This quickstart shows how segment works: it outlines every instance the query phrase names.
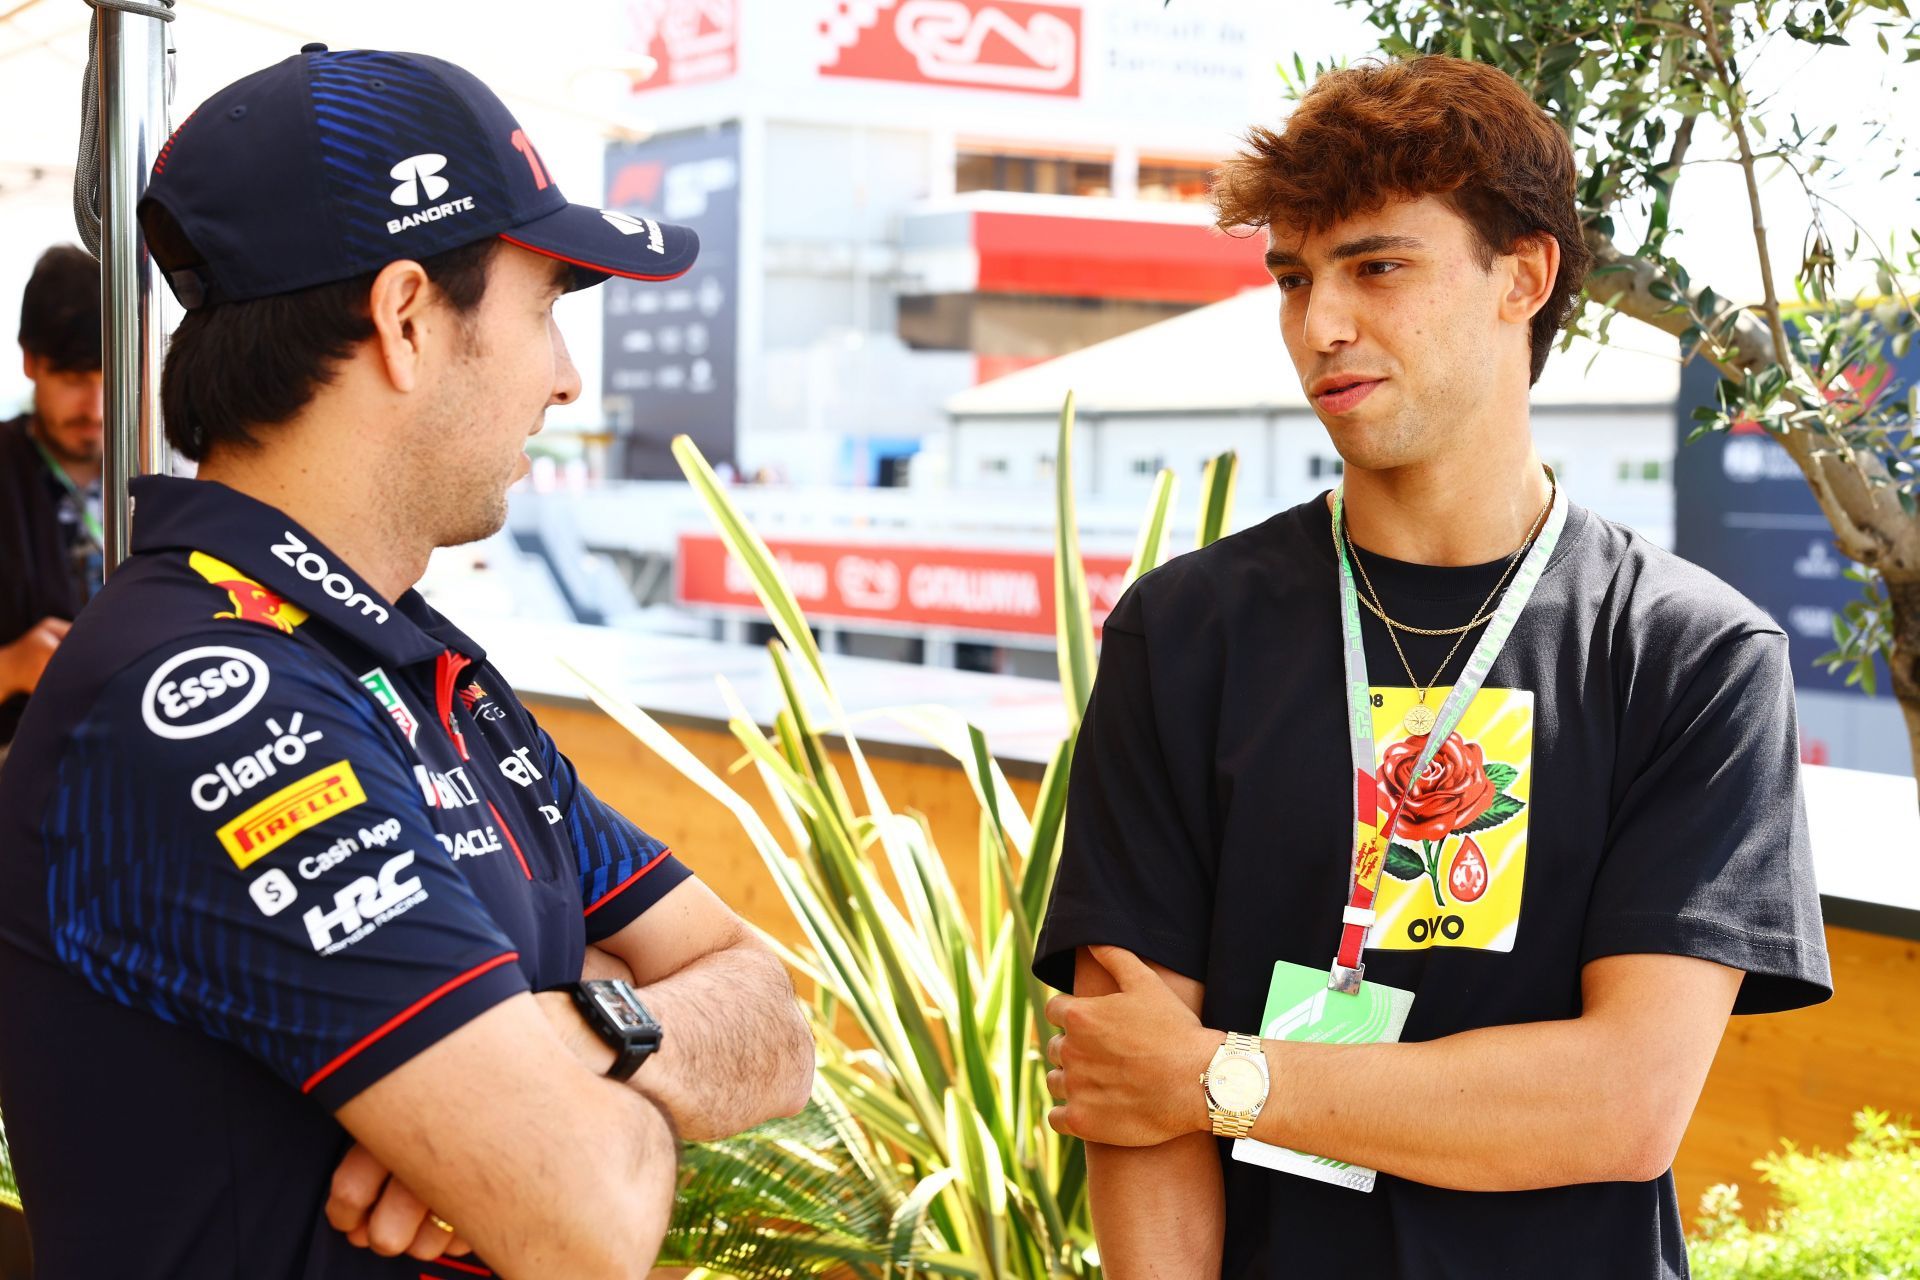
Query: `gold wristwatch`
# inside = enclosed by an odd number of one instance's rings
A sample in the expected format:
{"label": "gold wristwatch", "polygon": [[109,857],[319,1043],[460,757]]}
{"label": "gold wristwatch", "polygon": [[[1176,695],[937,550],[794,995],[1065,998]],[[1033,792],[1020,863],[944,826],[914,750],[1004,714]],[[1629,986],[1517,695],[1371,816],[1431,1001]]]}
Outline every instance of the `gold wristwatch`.
{"label": "gold wristwatch", "polygon": [[1247,1138],[1268,1096],[1270,1085],[1269,1069],[1259,1037],[1229,1032],[1224,1042],[1215,1052],[1200,1080],[1204,1088],[1212,1131],[1217,1137]]}

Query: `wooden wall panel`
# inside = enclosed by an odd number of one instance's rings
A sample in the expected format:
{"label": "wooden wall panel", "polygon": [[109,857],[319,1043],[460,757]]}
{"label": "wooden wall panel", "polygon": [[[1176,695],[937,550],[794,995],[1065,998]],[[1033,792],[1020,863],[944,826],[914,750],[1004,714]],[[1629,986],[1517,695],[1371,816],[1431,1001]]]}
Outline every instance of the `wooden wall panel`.
{"label": "wooden wall panel", "polygon": [[1792,1013],[1735,1018],[1730,1025],[1675,1165],[1682,1216],[1690,1227],[1704,1189],[1718,1182],[1738,1183],[1751,1218],[1772,1201],[1750,1165],[1787,1136],[1804,1148],[1837,1149],[1852,1137],[1851,1115],[1864,1105],[1920,1118],[1920,965],[1920,942],[1829,926],[1827,933],[1836,995],[1825,1004]]}

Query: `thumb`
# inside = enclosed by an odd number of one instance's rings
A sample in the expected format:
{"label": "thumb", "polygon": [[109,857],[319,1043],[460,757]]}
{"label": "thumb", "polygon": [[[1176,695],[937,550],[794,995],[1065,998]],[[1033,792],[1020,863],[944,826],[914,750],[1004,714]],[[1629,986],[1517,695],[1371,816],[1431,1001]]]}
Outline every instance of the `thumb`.
{"label": "thumb", "polygon": [[43,629],[48,631],[57,637],[64,637],[70,629],[71,623],[67,620],[50,616],[43,619],[39,625]]}
{"label": "thumb", "polygon": [[1135,991],[1147,983],[1161,985],[1158,975],[1133,953],[1122,947],[1107,945],[1097,945],[1089,948],[1090,954],[1114,979],[1122,992]]}

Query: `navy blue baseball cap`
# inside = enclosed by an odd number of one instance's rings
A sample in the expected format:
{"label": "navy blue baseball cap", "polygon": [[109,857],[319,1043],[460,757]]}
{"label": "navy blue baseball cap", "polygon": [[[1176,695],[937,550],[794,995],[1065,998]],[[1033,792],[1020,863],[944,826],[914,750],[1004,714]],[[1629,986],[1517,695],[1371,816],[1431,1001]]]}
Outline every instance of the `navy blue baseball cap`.
{"label": "navy blue baseball cap", "polygon": [[568,202],[527,136],[495,93],[466,70],[433,56],[370,50],[331,51],[314,43],[295,56],[224,87],[195,110],[162,147],[138,212],[150,251],[180,303],[189,309],[272,296],[375,272],[397,259],[421,259],[494,236],[573,266],[576,289],[618,276],[642,280],[670,280],[691,268],[698,251],[698,236],[689,228]]}

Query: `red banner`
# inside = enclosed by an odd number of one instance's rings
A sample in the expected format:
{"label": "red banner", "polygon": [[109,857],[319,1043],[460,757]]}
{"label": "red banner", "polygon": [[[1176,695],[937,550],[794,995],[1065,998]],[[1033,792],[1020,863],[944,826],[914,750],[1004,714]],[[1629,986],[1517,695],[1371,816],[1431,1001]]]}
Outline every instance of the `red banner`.
{"label": "red banner", "polygon": [[821,75],[907,82],[948,87],[1034,93],[1077,98],[1081,95],[1082,15],[1079,7],[1003,0],[831,0],[821,24]]}
{"label": "red banner", "polygon": [[630,0],[628,12],[633,48],[653,58],[657,65],[648,77],[633,81],[634,92],[726,78],[736,71],[739,27],[739,0]]}
{"label": "red banner", "polygon": [[[1053,559],[1049,553],[899,545],[839,544],[778,541],[769,544],[796,599],[811,619],[873,622],[971,632],[1051,636],[1055,631]],[[720,537],[703,534],[679,535],[676,598],[681,604],[759,607],[748,572],[729,555]],[[1095,623],[1103,621],[1116,602],[1129,561],[1125,556],[1083,556]]]}

